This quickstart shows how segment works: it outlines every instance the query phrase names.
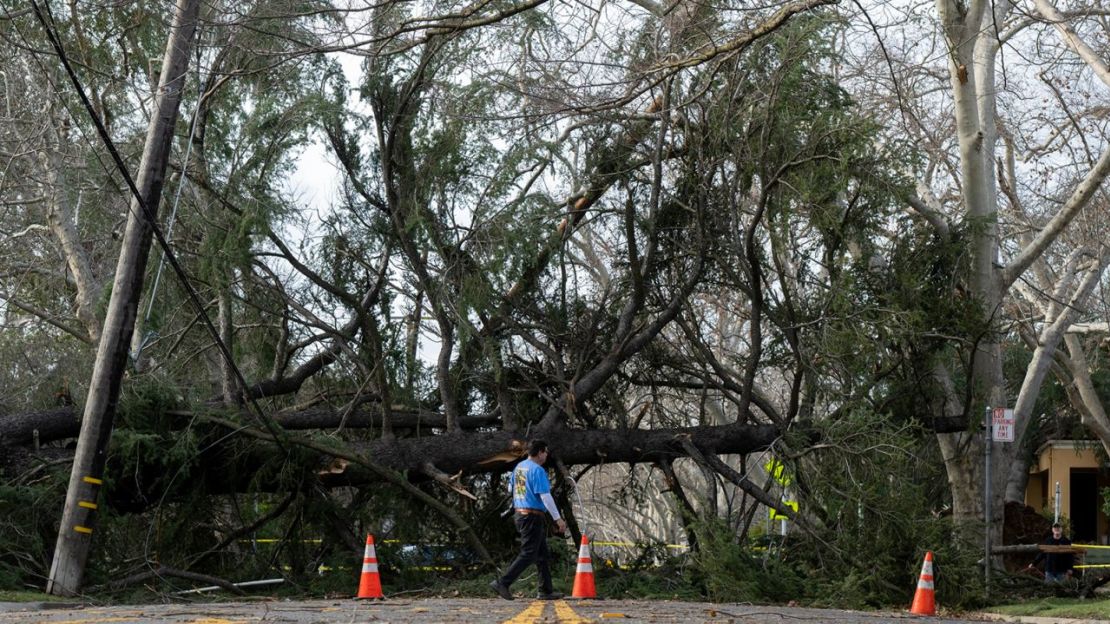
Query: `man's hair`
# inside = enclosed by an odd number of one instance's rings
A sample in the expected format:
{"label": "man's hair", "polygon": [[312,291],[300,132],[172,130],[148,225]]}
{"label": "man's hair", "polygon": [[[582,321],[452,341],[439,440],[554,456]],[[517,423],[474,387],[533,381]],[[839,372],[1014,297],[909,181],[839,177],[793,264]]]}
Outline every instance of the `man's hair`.
{"label": "man's hair", "polygon": [[532,440],[530,443],[528,453],[529,457],[533,457],[538,455],[540,453],[549,450],[546,442],[542,440]]}
{"label": "man's hair", "polygon": [[1052,525],[1052,528],[1062,528],[1062,524],[1058,522],[1057,522]]}

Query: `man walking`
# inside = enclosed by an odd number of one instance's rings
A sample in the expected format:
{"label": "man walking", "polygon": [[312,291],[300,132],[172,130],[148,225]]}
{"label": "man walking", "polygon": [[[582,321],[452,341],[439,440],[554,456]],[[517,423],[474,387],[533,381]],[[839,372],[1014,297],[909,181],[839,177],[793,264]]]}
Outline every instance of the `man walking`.
{"label": "man walking", "polygon": [[530,564],[535,563],[538,569],[540,586],[537,598],[543,600],[561,599],[564,595],[553,591],[550,569],[550,551],[547,543],[544,510],[551,514],[556,523],[558,533],[565,533],[566,526],[551,495],[550,483],[543,466],[548,456],[548,446],[543,440],[533,440],[530,444],[527,459],[519,463],[512,473],[509,484],[514,510],[514,522],[522,541],[521,551],[502,577],[491,582],[490,587],[505,600],[513,600],[509,587]]}

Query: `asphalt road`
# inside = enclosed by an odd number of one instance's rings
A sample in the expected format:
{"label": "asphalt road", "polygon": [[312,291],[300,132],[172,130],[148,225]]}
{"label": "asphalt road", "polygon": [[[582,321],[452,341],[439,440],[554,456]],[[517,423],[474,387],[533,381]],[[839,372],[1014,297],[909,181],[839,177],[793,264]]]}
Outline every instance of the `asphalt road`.
{"label": "asphalt road", "polygon": [[[282,624],[383,622],[397,624],[501,623],[508,624],[583,624],[587,622],[674,624],[692,624],[702,622],[717,624],[814,623],[851,624],[874,624],[917,620],[933,624],[980,621],[973,619],[922,618],[899,612],[862,612],[805,608],[643,600],[551,601],[480,599],[390,599],[383,601],[330,600],[304,601],[275,601],[269,600],[217,603],[184,603],[107,607],[72,607],[31,610],[0,610],[0,624],[33,623],[52,624],[153,623],[194,624],[251,624],[260,622]],[[4,609],[21,608],[10,603]],[[22,607],[34,609],[35,604]]]}

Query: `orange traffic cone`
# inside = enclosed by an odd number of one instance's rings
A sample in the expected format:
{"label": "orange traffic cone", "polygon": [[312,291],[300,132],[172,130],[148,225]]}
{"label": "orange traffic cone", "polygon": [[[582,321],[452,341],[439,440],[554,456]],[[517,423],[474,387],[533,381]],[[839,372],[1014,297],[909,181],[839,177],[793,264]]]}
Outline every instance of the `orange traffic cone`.
{"label": "orange traffic cone", "polygon": [[577,567],[572,593],[572,598],[597,598],[594,575],[589,547],[589,541],[586,535],[582,535]]}
{"label": "orange traffic cone", "polygon": [[357,599],[384,599],[381,586],[379,574],[373,535],[368,535],[366,540],[364,556]]}
{"label": "orange traffic cone", "polygon": [[933,564],[933,554],[927,550],[917,587],[910,610],[912,614],[936,616]]}

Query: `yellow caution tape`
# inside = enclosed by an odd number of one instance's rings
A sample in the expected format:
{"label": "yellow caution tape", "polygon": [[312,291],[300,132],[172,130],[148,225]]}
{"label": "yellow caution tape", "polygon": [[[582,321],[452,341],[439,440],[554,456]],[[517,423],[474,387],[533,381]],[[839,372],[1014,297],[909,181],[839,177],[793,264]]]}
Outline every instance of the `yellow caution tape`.
{"label": "yellow caution tape", "polygon": [[[595,546],[618,547],[641,547],[647,545],[643,543],[623,542],[591,541],[590,545]],[[665,548],[678,549],[687,549],[688,547],[684,545],[672,544],[665,544]]]}
{"label": "yellow caution tape", "polygon": [[277,543],[291,541],[303,543],[319,544],[323,541],[320,539],[287,540],[271,538],[261,538],[253,540],[245,539],[238,540],[241,543]]}

